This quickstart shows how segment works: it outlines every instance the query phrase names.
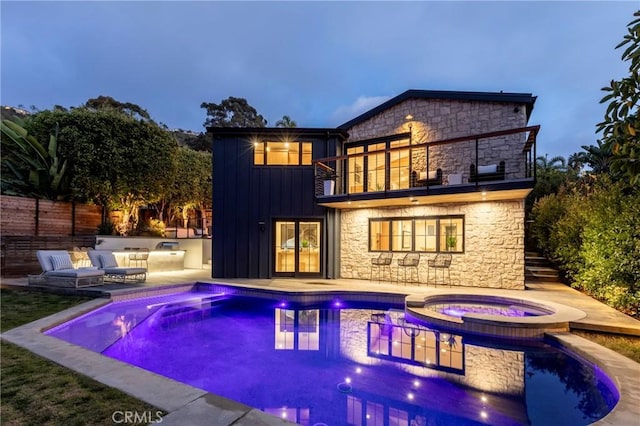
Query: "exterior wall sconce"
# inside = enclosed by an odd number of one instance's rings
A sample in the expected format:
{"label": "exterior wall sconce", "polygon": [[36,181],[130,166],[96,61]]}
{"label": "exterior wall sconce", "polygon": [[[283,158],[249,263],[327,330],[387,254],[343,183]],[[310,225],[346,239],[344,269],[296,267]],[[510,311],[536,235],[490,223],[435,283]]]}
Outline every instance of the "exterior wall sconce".
{"label": "exterior wall sconce", "polygon": [[405,121],[409,122],[408,123],[409,131],[410,135],[410,139],[409,143],[411,146],[412,142],[412,123],[413,117],[411,114],[407,114],[405,117]]}

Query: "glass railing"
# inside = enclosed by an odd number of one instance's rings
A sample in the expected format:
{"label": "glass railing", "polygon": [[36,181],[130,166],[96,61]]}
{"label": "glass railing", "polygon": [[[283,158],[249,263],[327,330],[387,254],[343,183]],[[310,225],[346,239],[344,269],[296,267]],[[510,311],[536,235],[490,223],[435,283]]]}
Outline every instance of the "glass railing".
{"label": "glass railing", "polygon": [[337,195],[379,193],[389,196],[389,192],[414,191],[423,193],[452,186],[471,187],[506,182],[535,181],[536,136],[541,126],[530,126],[434,141],[404,144],[396,147],[392,142],[398,137],[389,135],[389,144],[381,143],[382,138],[353,142],[360,149],[353,149],[349,143],[345,147],[345,151],[352,151],[347,155],[319,159],[314,162],[316,197],[329,197]]}

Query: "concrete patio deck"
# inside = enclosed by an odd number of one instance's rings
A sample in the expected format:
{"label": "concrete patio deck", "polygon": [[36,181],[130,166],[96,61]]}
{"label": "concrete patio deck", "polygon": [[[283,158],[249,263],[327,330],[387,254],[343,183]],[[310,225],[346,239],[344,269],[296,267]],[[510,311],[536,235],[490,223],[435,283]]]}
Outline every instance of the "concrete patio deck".
{"label": "concrete patio deck", "polygon": [[[149,274],[147,281],[140,285],[105,284],[101,286],[62,290],[96,296],[100,298],[9,331],[0,337],[66,367],[130,394],[168,412],[162,423],[168,425],[211,424],[220,425],[265,425],[286,424],[287,422],[253,408],[123,363],[45,335],[41,331],[104,303],[107,298],[136,291],[146,291],[179,284],[200,282],[227,284],[247,287],[300,292],[354,291],[426,295],[434,291],[434,287],[350,279],[325,280],[321,279],[226,280],[212,279],[208,269]],[[571,329],[590,330],[640,336],[640,322],[562,284],[553,282],[529,282],[526,291],[482,289],[466,287],[437,287],[438,291],[492,294],[560,303],[586,312],[586,317],[569,323]],[[634,424],[640,416],[640,365],[623,356],[570,333],[551,333],[550,338],[598,365],[611,377],[621,393],[621,399],[613,411],[597,423],[603,425],[621,425]],[[2,287],[27,287],[26,278],[2,279]]]}

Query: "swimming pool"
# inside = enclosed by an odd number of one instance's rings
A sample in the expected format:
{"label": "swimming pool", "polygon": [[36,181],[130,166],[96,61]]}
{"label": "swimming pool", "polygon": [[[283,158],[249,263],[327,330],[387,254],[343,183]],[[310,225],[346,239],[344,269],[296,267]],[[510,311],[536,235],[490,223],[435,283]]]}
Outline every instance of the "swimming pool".
{"label": "swimming pool", "polygon": [[588,424],[606,415],[618,400],[617,391],[597,367],[581,362],[564,351],[542,343],[514,346],[436,330],[423,323],[410,323],[405,318],[402,304],[389,303],[358,303],[329,296],[309,302],[296,302],[288,295],[271,293],[268,298],[231,297],[217,292],[195,292],[113,303],[48,331],[48,334],[171,378],[244,403],[289,420],[308,425],[375,424]]}

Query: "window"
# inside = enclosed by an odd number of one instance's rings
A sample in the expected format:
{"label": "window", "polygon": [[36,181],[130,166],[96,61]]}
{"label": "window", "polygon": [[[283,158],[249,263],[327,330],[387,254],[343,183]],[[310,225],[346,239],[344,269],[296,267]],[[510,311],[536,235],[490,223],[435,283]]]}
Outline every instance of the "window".
{"label": "window", "polygon": [[371,220],[370,223],[370,251],[390,251],[390,225],[391,221],[387,220]]}
{"label": "window", "polygon": [[[350,193],[358,193],[364,191],[364,182],[363,178],[364,162],[364,156],[359,156],[357,157],[350,157],[348,161],[348,185]],[[364,147],[360,146],[347,149],[347,154],[351,156],[352,155],[364,152]]]}
{"label": "window", "polygon": [[276,166],[291,165],[312,165],[312,142],[274,142],[268,141],[266,142],[254,142],[254,165],[272,165]]}
{"label": "window", "polygon": [[[410,149],[400,150],[390,152],[390,163],[389,167],[390,171],[390,189],[405,189],[410,187]],[[398,148],[406,146],[409,147],[409,139],[395,141],[390,143],[390,148]]]}
{"label": "window", "polygon": [[410,176],[412,157],[412,141],[408,133],[407,133],[355,142],[346,146],[346,152],[349,157],[348,162],[347,181],[349,193],[355,193],[383,191],[405,189],[410,187]]}
{"label": "window", "polygon": [[391,218],[379,219],[369,219],[369,251],[391,251],[406,252],[410,251],[421,252],[443,252],[462,253],[464,249],[464,216],[442,216],[438,217]]}
{"label": "window", "polygon": [[392,223],[392,251],[412,251],[413,244],[412,243],[413,238],[412,225],[412,220],[393,220]]}
{"label": "window", "polygon": [[386,154],[384,150],[386,149],[386,143],[379,143],[377,144],[368,145],[367,150],[370,152],[378,152],[373,154],[368,155],[367,159],[368,165],[368,191],[385,191],[385,176],[386,172],[385,168],[386,160]]}

